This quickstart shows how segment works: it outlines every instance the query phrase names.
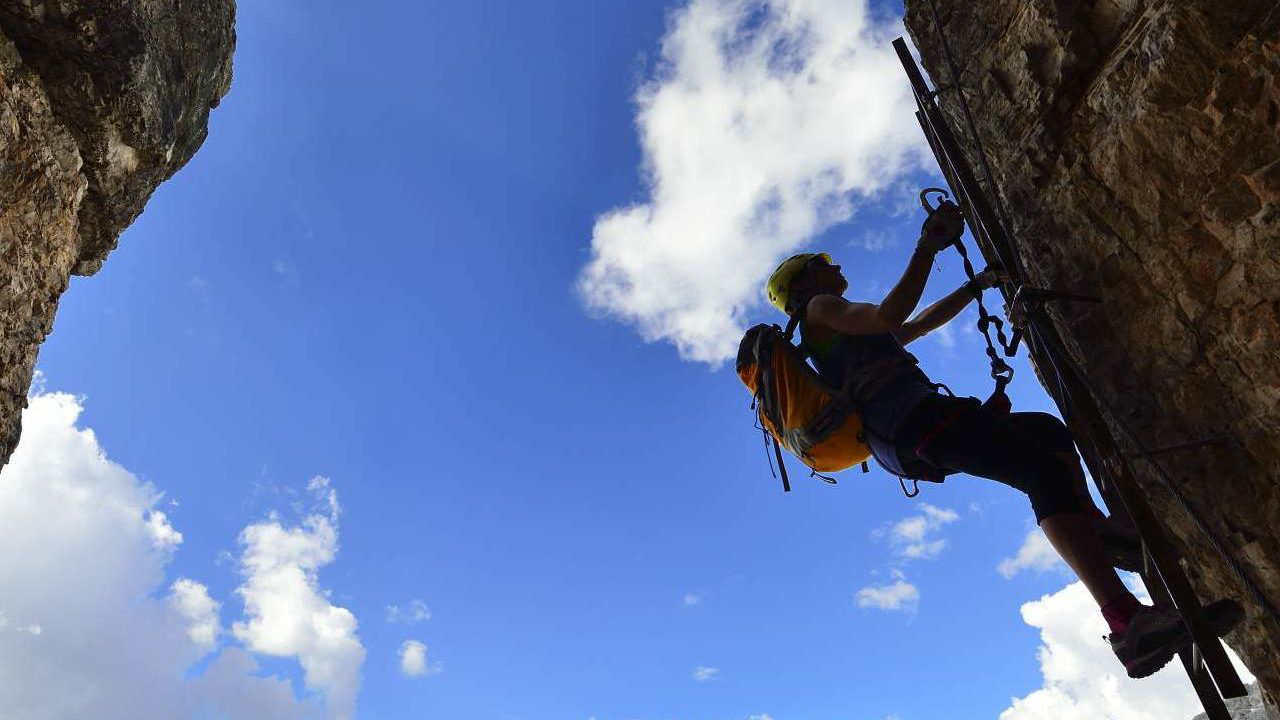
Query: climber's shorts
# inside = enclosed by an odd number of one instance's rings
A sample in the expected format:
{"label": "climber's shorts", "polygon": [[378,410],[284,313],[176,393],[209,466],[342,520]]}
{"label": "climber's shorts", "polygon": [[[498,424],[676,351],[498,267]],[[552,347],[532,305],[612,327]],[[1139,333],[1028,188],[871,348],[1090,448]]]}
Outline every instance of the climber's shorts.
{"label": "climber's shorts", "polygon": [[[1056,514],[1085,511],[1087,492],[1081,480],[1079,461],[1071,434],[1060,419],[1048,414],[1037,412],[1000,413],[983,407],[976,399],[934,395],[921,402],[905,420],[895,439],[899,456],[931,466],[945,474],[958,472],[996,480],[1022,491],[1029,496],[1037,522]],[[1061,454],[1069,454],[1071,460],[1065,461]]]}

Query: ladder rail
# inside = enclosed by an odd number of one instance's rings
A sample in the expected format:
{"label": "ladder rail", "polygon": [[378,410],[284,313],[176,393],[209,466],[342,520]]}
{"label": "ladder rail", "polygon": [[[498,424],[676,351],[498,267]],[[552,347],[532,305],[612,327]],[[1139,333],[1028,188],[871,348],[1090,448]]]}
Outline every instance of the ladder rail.
{"label": "ladder rail", "polygon": [[[1228,720],[1223,697],[1238,697],[1247,694],[1219,639],[1204,622],[1198,597],[1178,562],[1178,553],[1138,488],[1133,469],[1098,407],[1101,403],[1083,371],[1073,359],[1042,309],[1028,313],[1027,348],[1045,378],[1051,370],[1058,387],[1049,389],[1052,398],[1071,427],[1109,509],[1120,510],[1134,521],[1151,563],[1142,575],[1155,600],[1172,602],[1186,621],[1195,646],[1179,655],[1210,720]],[[916,116],[944,176],[960,203],[982,253],[1016,278],[1023,278],[1022,268],[1000,216],[986,198],[934,97],[901,37],[893,44],[911,83],[918,108]],[[956,77],[950,89],[962,93]],[[1010,299],[1006,287],[999,288],[1007,303]],[[1139,458],[1150,453],[1139,443]],[[994,182],[987,169],[989,183]],[[985,151],[981,158],[986,167]]]}

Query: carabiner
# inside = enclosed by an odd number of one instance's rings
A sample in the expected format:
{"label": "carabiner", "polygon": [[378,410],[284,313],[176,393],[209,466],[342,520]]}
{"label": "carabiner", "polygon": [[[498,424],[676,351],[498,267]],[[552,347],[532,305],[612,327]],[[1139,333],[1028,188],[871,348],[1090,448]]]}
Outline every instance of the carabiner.
{"label": "carabiner", "polygon": [[931,214],[938,208],[930,204],[928,195],[932,193],[939,193],[945,201],[949,199],[950,195],[948,191],[942,188],[930,187],[922,190],[919,195],[919,199],[922,206],[926,211]]}

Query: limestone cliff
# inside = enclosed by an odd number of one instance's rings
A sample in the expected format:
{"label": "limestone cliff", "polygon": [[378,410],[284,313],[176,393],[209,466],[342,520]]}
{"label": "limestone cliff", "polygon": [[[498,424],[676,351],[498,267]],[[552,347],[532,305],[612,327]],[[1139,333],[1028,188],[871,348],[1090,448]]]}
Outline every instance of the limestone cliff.
{"label": "limestone cliff", "polygon": [[[960,73],[1020,255],[1034,284],[1101,296],[1105,305],[1052,308],[1052,320],[1100,394],[1151,448],[1224,435],[1222,443],[1160,455],[1162,464],[1273,606],[1280,606],[1280,147],[1280,11],[1272,0],[933,0]],[[1136,463],[1144,492],[1183,550],[1189,574],[1203,598],[1233,596],[1249,608],[1249,620],[1229,637],[1273,702],[1280,696],[1280,626],[1254,601],[1145,462]],[[907,25],[927,70],[937,85],[952,84],[929,0],[907,0]],[[967,136],[957,93],[940,95],[944,111],[962,136]]]}
{"label": "limestone cliff", "polygon": [[122,231],[138,216],[154,189],[190,159],[206,137],[209,112],[229,89],[234,38],[234,0],[17,0],[0,4],[0,466],[7,460],[20,434],[19,424],[39,345],[50,330],[57,304],[71,274],[88,275],[98,271]]}

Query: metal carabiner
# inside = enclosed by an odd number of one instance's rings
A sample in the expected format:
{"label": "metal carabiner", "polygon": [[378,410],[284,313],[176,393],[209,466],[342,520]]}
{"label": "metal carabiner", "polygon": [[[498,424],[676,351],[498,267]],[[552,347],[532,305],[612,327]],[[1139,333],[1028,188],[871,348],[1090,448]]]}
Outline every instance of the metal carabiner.
{"label": "metal carabiner", "polygon": [[903,476],[898,477],[904,495],[908,498],[914,498],[919,494],[918,479],[910,478],[913,483],[913,489],[908,492]]}
{"label": "metal carabiner", "polygon": [[922,190],[919,194],[919,199],[922,206],[927,212],[931,214],[937,210],[938,208],[930,204],[928,195],[932,193],[937,193],[941,195],[944,201],[950,200],[950,193],[945,189],[933,187],[929,187]]}

